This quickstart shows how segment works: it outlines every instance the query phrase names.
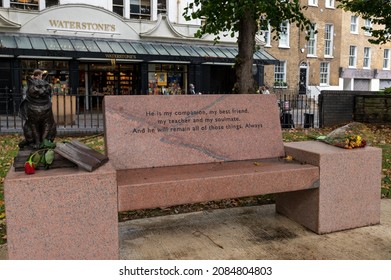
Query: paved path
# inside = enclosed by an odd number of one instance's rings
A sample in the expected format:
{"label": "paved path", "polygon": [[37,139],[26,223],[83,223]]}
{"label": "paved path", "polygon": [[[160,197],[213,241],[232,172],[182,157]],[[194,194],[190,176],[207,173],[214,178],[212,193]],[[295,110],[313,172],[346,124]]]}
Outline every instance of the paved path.
{"label": "paved path", "polygon": [[391,260],[391,199],[383,199],[381,205],[382,214],[380,225],[361,228],[323,235],[317,235],[283,216],[276,214],[274,210],[275,205],[236,208],[201,212],[130,221],[120,224],[121,258],[126,259],[254,259],[289,260],[293,259],[302,260],[320,259],[379,260]]}
{"label": "paved path", "polygon": [[[293,259],[304,260],[316,259],[357,260],[391,260],[391,199],[383,199],[381,203],[381,224],[373,226],[355,229],[324,235],[318,235],[282,216],[275,213],[273,205],[225,209],[151,218],[129,221],[120,224],[120,253],[121,259],[155,259],[199,259],[203,260],[214,259],[250,259],[289,260]],[[6,259],[6,246],[0,246],[0,259]]]}

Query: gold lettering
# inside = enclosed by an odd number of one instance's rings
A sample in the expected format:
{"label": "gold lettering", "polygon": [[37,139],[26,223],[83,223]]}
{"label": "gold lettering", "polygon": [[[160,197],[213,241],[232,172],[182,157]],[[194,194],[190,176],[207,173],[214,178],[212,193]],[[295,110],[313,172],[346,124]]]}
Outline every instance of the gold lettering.
{"label": "gold lettering", "polygon": [[116,25],[114,24],[99,23],[85,22],[75,21],[61,20],[57,20],[49,19],[49,24],[50,26],[55,28],[72,29],[97,31],[114,32],[116,31]]}

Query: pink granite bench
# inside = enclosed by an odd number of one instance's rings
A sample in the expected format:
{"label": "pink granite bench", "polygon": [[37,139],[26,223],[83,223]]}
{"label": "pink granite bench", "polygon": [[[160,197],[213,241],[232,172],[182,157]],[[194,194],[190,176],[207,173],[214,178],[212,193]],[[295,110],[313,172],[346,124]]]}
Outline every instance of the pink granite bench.
{"label": "pink granite bench", "polygon": [[[274,193],[276,197],[276,210],[313,231],[320,234],[380,223],[380,196],[381,150],[373,147],[356,150],[345,150],[314,141],[283,144],[276,98],[272,95],[197,95],[193,96],[106,96],[104,101],[105,119],[105,141],[109,162],[92,172],[68,168],[37,171],[33,176],[11,170],[7,175],[4,185],[7,225],[8,259],[119,259],[118,211],[159,207],[229,198]],[[292,155],[297,161],[286,161],[281,158]]]}
{"label": "pink granite bench", "polygon": [[[276,97],[272,95],[200,95],[192,96],[108,96],[104,99],[105,120],[105,139],[107,155],[117,172],[118,194],[118,211],[142,209],[266,194],[277,194],[276,210],[319,234],[379,223],[380,211],[380,193],[381,149],[368,147],[358,150],[345,150],[314,141],[283,144]],[[297,160],[288,162],[282,158],[290,154]]]}

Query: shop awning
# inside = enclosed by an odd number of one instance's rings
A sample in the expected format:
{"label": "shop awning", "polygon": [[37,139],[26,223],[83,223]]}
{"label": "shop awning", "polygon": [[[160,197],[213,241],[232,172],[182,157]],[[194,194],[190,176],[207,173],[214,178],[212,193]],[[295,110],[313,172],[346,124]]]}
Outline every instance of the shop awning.
{"label": "shop awning", "polygon": [[[0,35],[0,54],[16,56],[45,56],[81,58],[97,58],[120,59],[135,59],[147,61],[155,60],[188,61],[201,63],[208,62],[218,62],[233,63],[238,51],[236,47],[209,45],[177,43],[135,41],[95,38],[66,37],[58,36],[41,36],[30,34],[12,34],[4,33]],[[258,50],[254,55],[254,64],[275,64],[279,61],[264,50]]]}

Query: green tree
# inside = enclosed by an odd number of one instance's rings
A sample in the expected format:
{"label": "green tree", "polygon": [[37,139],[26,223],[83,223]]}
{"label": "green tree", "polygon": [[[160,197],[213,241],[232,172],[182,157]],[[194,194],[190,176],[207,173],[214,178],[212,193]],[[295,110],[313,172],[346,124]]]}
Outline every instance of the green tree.
{"label": "green tree", "polygon": [[371,19],[371,22],[377,26],[369,27],[361,27],[365,30],[371,32],[372,36],[368,41],[375,44],[384,44],[391,41],[391,0],[339,0],[340,3],[339,8],[349,11],[365,19]]}
{"label": "green tree", "polygon": [[310,30],[312,26],[311,22],[305,17],[301,9],[306,8],[300,5],[300,0],[211,0],[195,0],[187,6],[183,14],[187,20],[200,18],[204,19],[204,23],[196,33],[195,36],[199,38],[206,34],[213,34],[217,43],[220,39],[219,34],[223,33],[227,36],[235,37],[237,34],[238,50],[235,66],[236,79],[235,92],[242,93],[255,93],[256,89],[256,85],[252,75],[253,55],[256,50],[255,35],[260,29],[267,28],[269,23],[275,40],[285,30],[281,30],[281,23],[287,20],[295,25],[302,30]]}

